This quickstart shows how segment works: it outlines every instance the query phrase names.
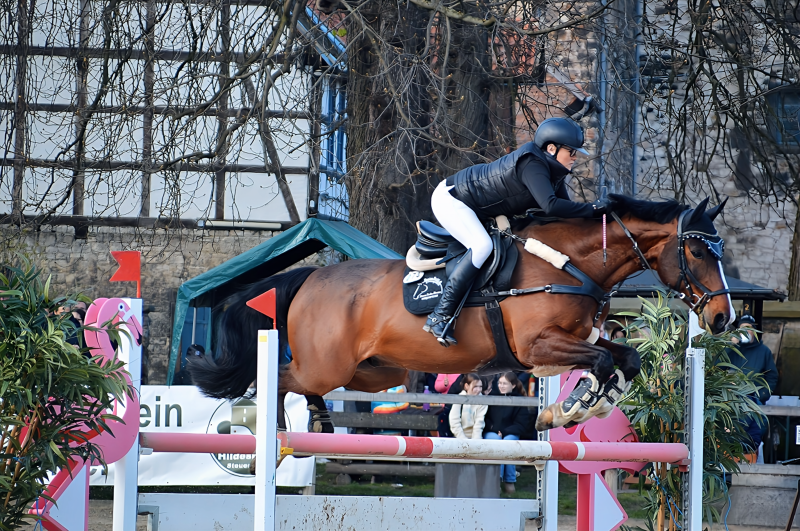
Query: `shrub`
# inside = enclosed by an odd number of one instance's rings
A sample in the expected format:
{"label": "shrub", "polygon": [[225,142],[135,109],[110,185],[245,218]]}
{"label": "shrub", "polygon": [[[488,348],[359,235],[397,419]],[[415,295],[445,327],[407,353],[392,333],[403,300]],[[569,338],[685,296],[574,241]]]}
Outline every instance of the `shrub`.
{"label": "shrub", "polygon": [[[69,318],[70,312],[59,313],[59,308],[75,303],[79,296],[50,297],[50,279],[42,281],[40,272],[27,261],[20,258],[18,266],[0,265],[0,529],[13,530],[32,517],[26,513],[42,491],[49,475],[64,466],[70,458],[92,459],[104,464],[99,448],[90,443],[69,446],[81,429],[108,429],[106,421],[113,417],[107,413],[115,400],[133,392],[125,382],[121,362],[91,356],[87,349],[74,346],[66,340],[82,332]],[[108,331],[113,340],[119,341],[119,333],[113,326]]]}
{"label": "shrub", "polygon": [[[688,328],[684,314],[673,312],[669,307],[669,297],[660,293],[654,304],[642,298],[642,312],[622,314],[633,319],[626,329],[628,344],[638,349],[642,360],[642,367],[622,405],[642,442],[684,442],[684,367]],[[705,333],[696,339],[693,346],[705,349],[706,357],[704,419],[703,507],[705,520],[720,519],[713,505],[728,494],[724,475],[738,472],[740,462],[749,451],[747,445],[750,440],[745,430],[745,422],[755,415],[763,420],[763,414],[752,398],[764,383],[762,378],[748,376],[730,362],[726,349],[732,347],[730,338],[734,331],[715,336]],[[654,484],[648,493],[650,500],[649,512],[653,521],[670,522],[671,517],[681,526],[682,476],[676,468],[663,463],[655,463],[647,468],[646,476]],[[640,492],[644,491],[645,473],[640,478]]]}

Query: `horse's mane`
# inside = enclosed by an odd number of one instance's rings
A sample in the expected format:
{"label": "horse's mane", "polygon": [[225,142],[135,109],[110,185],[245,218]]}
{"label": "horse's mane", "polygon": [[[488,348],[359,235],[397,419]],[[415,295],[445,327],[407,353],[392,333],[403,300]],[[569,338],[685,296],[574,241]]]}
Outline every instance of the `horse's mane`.
{"label": "horse's mane", "polygon": [[649,201],[636,199],[631,197],[619,194],[608,194],[613,204],[613,211],[620,216],[628,214],[644,221],[650,221],[662,224],[668,223],[675,219],[685,210],[690,208],[674,200],[658,201]]}
{"label": "horse's mane", "polygon": [[[642,200],[619,194],[608,194],[613,204],[613,211],[620,216],[628,214],[644,221],[650,221],[662,224],[669,223],[690,207],[681,204],[674,200],[656,201]],[[559,221],[561,218],[544,218],[528,216],[524,218],[518,218],[511,220],[513,230],[521,230],[533,226]]]}

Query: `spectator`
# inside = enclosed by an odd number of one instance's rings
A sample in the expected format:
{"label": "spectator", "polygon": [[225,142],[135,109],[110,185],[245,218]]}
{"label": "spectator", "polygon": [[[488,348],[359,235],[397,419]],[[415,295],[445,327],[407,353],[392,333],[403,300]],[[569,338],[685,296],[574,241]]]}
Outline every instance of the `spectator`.
{"label": "spectator", "polygon": [[82,302],[78,302],[70,308],[62,307],[58,309],[57,314],[63,314],[69,311],[70,315],[67,319],[75,326],[74,330],[70,333],[66,339],[66,342],[73,345],[79,349],[83,346],[82,330],[81,329],[84,323],[86,309],[86,305]]}
{"label": "spectator", "polygon": [[[485,417],[488,407],[484,405],[454,404],[450,412],[449,417],[450,428],[453,434],[456,438],[467,439],[482,439],[483,430],[485,423]],[[463,390],[458,394],[464,396],[480,396],[483,389],[483,384],[481,379],[477,374],[471,373],[464,376],[463,381]]]}
{"label": "spectator", "polygon": [[[754,328],[755,320],[752,316],[745,314],[739,319],[739,328],[745,331],[738,337],[734,336],[731,341],[737,345],[738,353],[730,349],[726,351],[732,363],[747,373],[752,373],[762,376],[766,382],[766,386],[761,388],[753,399],[757,404],[762,405],[770,398],[772,390],[776,388],[778,380],[778,373],[771,350],[759,340]],[[746,429],[752,440],[753,446],[753,452],[757,452],[762,441],[763,427],[759,422],[759,418],[753,417],[748,420]]]}
{"label": "spectator", "polygon": [[613,329],[610,334],[610,335],[609,339],[612,341],[626,337],[626,334],[622,326],[617,325]]}
{"label": "spectator", "polygon": [[[529,421],[529,415],[526,407],[520,406],[489,406],[486,418],[484,433],[484,439],[507,440],[519,440],[526,428]],[[521,382],[513,372],[507,372],[498,376],[493,387],[493,395],[508,396],[526,396],[525,392]],[[501,465],[500,470],[505,492],[511,494],[515,492],[516,470],[515,465]]]}
{"label": "spectator", "polygon": [[442,373],[437,375],[434,387],[435,391],[439,393],[446,394],[449,392],[450,388],[460,375],[461,374],[446,374]]}
{"label": "spectator", "polygon": [[[450,429],[449,415],[453,405],[446,404],[438,416],[438,435],[441,437],[454,437],[454,436]],[[457,394],[463,390],[463,383],[464,375],[451,375],[449,377],[455,376],[455,379],[451,382],[449,382],[449,386],[445,394]]]}

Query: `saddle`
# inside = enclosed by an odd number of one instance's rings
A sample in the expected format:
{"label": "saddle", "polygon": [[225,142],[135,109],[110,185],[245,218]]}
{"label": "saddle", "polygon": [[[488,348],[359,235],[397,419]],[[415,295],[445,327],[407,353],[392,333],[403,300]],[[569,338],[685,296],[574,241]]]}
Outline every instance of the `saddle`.
{"label": "saddle", "polygon": [[[407,266],[403,281],[404,304],[409,312],[418,315],[428,314],[434,309],[450,274],[467,249],[443,228],[425,220],[417,222],[417,241],[409,250],[406,257]],[[474,282],[473,288],[466,301],[465,306],[481,306],[490,300],[498,300],[497,297],[487,297],[487,293],[496,293],[510,288],[512,274],[518,258],[518,250],[511,239],[503,237],[500,230],[505,230],[509,221],[505,220],[505,225],[499,230],[490,227],[489,233],[493,243],[493,252],[484,264]]]}
{"label": "saddle", "polygon": [[[493,243],[493,251],[481,269],[465,302],[464,306],[484,306],[497,350],[497,355],[487,363],[474,369],[480,374],[489,375],[507,371],[521,371],[528,370],[517,359],[511,350],[506,336],[499,302],[505,299],[499,292],[508,292],[519,252],[512,239],[503,236],[501,232],[511,228],[506,217],[502,216],[495,220],[496,227],[487,227]],[[443,228],[426,221],[418,221],[417,226],[417,240],[407,253],[407,265],[403,280],[403,299],[406,310],[415,315],[424,315],[433,311],[441,296],[451,270],[468,250]]]}

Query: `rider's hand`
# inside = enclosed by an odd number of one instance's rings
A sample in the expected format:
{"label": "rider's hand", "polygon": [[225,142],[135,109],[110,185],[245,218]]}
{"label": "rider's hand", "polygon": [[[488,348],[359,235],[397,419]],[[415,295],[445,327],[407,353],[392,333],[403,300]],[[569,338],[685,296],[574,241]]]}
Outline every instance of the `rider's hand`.
{"label": "rider's hand", "polygon": [[595,200],[592,204],[594,210],[592,215],[597,218],[611,211],[612,202],[606,198]]}

